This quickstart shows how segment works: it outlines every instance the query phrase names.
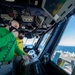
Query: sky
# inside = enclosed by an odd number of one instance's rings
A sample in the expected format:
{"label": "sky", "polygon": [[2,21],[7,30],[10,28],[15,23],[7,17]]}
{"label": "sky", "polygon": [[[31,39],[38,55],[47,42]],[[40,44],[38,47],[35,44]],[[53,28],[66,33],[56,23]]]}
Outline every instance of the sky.
{"label": "sky", "polygon": [[64,32],[61,39],[59,43],[59,45],[71,46],[75,46],[75,16],[71,16],[71,17]]}

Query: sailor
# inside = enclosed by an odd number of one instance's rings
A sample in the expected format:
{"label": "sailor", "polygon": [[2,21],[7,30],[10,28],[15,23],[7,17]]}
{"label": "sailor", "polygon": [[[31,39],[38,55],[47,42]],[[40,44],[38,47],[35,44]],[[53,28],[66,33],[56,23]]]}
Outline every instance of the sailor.
{"label": "sailor", "polygon": [[30,60],[28,56],[26,55],[25,54],[22,50],[20,50],[17,44],[15,36],[16,38],[18,35],[18,31],[17,31],[19,27],[19,23],[17,21],[13,20],[10,25],[8,25],[5,27],[0,27],[0,74],[3,75],[9,75],[9,74],[12,70],[12,61],[14,57],[14,51],[17,55],[21,56],[24,60]]}

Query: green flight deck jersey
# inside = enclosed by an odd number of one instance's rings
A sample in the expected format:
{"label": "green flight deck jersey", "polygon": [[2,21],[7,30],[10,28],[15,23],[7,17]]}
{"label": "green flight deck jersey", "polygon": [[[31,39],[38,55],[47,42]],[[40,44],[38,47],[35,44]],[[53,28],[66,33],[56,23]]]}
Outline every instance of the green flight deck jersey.
{"label": "green flight deck jersey", "polygon": [[18,55],[19,55],[21,56],[25,53],[21,51],[23,50],[20,50],[17,44],[17,43],[16,39],[12,33],[13,32],[11,32],[4,27],[0,27],[0,62],[6,62],[11,61],[14,57],[14,52]]}

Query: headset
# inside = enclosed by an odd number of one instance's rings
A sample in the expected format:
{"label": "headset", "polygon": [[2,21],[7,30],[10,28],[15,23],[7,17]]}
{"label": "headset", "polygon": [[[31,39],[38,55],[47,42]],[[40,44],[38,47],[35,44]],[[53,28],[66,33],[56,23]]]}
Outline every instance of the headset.
{"label": "headset", "polygon": [[10,29],[9,27],[10,31],[10,32],[14,29],[17,31],[19,31],[19,29],[16,29],[16,28],[12,26],[12,22],[17,20],[10,20],[9,23]]}

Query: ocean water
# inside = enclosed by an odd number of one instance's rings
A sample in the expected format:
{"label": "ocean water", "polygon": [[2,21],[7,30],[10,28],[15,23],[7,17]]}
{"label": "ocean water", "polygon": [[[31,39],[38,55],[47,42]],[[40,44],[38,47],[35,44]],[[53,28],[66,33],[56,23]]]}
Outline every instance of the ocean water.
{"label": "ocean water", "polygon": [[[55,50],[56,51],[60,51],[64,52],[73,53],[75,54],[75,46],[57,46]],[[52,60],[56,65],[57,63],[57,61],[60,55],[60,53],[56,53],[54,56],[53,58],[52,56]]]}
{"label": "ocean water", "polygon": [[75,53],[75,46],[57,46],[56,51],[61,51],[66,52]]}

